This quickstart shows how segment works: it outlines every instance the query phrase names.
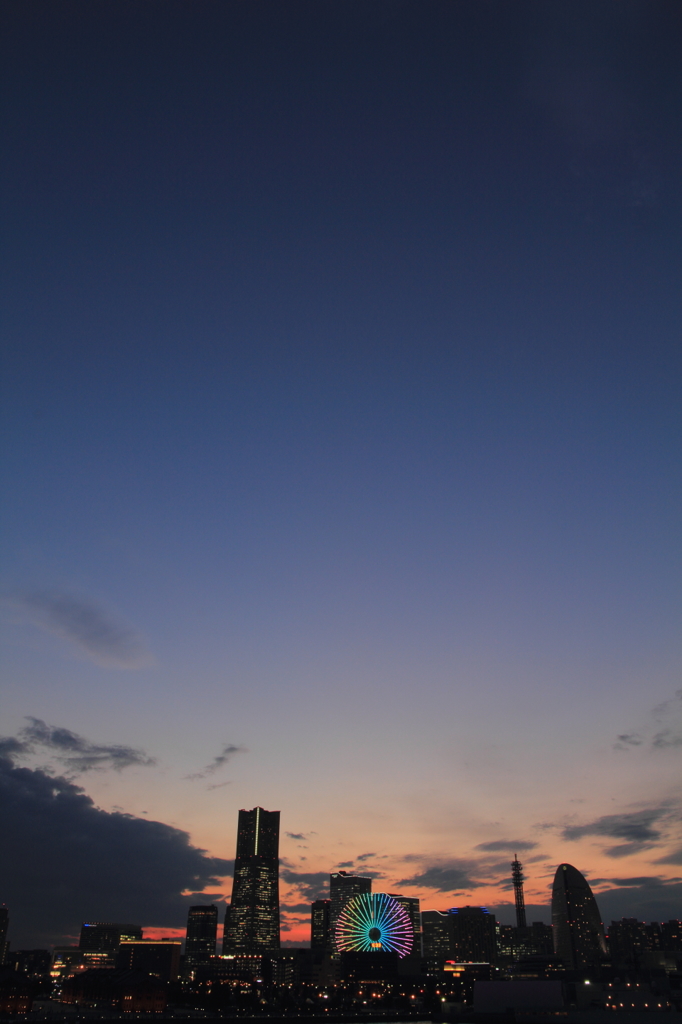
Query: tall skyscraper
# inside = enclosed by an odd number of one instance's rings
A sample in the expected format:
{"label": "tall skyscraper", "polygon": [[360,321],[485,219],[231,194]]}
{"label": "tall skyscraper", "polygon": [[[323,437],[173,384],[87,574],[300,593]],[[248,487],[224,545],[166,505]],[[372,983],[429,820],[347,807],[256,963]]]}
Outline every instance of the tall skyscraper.
{"label": "tall skyscraper", "polygon": [[311,949],[326,952],[331,950],[330,924],[330,913],[331,901],[328,899],[315,900],[311,905]]}
{"label": "tall skyscraper", "polygon": [[214,905],[197,905],[189,908],[187,925],[185,949],[185,962],[189,968],[209,964],[211,957],[215,956],[218,920],[218,908]]}
{"label": "tall skyscraper", "polygon": [[252,810],[239,810],[237,846],[231,902],[226,914],[223,950],[224,954],[265,952],[278,950],[280,945],[279,890],[279,865],[278,854],[280,811],[267,811],[257,806]]}
{"label": "tall skyscraper", "polygon": [[570,864],[559,864],[555,875],[552,893],[552,922],[555,954],[562,959],[568,969],[575,969],[599,961],[606,953],[606,945],[603,927],[597,905],[589,885],[583,875]]}
{"label": "tall skyscraper", "polygon": [[511,869],[515,898],[516,920],[518,929],[526,929],[526,918],[524,892],[523,887],[524,878],[522,865],[518,860],[516,853],[514,859],[511,865]]}

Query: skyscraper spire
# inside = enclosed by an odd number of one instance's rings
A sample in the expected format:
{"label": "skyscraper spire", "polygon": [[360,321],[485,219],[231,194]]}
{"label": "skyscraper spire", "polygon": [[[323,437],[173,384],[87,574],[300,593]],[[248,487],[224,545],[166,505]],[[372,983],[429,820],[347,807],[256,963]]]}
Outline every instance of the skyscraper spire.
{"label": "skyscraper spire", "polygon": [[517,928],[522,929],[526,929],[526,918],[524,894],[523,887],[524,878],[522,865],[518,860],[516,853],[514,859],[511,865],[512,877],[514,889]]}

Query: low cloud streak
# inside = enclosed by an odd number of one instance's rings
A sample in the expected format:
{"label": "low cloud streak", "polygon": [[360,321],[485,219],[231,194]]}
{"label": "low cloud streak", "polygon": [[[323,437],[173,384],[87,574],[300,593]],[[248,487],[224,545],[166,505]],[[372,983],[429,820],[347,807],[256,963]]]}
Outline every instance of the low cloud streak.
{"label": "low cloud streak", "polygon": [[55,591],[15,594],[8,598],[11,605],[25,614],[38,627],[69,642],[96,663],[105,667],[124,669],[137,669],[153,663],[154,659],[141,635],[132,627],[117,621],[110,613],[89,599]]}

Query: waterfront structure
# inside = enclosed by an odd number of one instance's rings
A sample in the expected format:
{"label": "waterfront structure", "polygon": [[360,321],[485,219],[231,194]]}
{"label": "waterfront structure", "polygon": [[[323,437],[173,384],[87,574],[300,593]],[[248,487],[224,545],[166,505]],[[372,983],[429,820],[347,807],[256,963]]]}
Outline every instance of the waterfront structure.
{"label": "waterfront structure", "polygon": [[523,886],[524,878],[522,866],[515,853],[514,860],[511,864],[511,871],[515,897],[516,925],[519,930],[526,928],[526,920],[525,903]]}
{"label": "waterfront structure", "polygon": [[575,969],[597,962],[607,955],[604,931],[596,901],[584,876],[571,864],[559,864],[555,875],[552,893],[552,923],[555,954],[562,960],[568,969]]}
{"label": "waterfront structure", "polygon": [[331,901],[328,899],[315,900],[311,905],[311,949],[322,952],[326,952],[331,950],[330,922],[330,913]]}
{"label": "waterfront structure", "polygon": [[214,905],[196,905],[189,908],[186,934],[185,951],[185,964],[191,969],[197,966],[208,964],[215,955],[218,923],[218,908]]}
{"label": "waterfront structure", "polygon": [[365,893],[354,897],[344,906],[336,923],[334,939],[335,948],[338,953],[395,953],[402,959],[412,951],[414,940],[413,927],[407,912],[397,900],[384,893]]}
{"label": "waterfront structure", "polygon": [[337,922],[342,911],[348,902],[356,896],[371,893],[372,879],[367,877],[354,875],[342,870],[330,874],[330,932],[332,947],[335,943],[335,931]]}
{"label": "waterfront structure", "polygon": [[280,950],[279,882],[279,861],[278,856],[280,813],[257,807],[251,810],[239,810],[237,846],[231,902],[226,914],[223,947],[223,954],[253,954]]}

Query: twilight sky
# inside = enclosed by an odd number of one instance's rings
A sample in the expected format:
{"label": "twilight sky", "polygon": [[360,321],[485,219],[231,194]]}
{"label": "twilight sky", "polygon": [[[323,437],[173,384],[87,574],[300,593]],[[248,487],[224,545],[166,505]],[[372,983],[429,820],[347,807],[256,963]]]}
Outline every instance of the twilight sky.
{"label": "twilight sky", "polygon": [[547,920],[548,885],[559,861],[574,863],[593,883],[604,918],[682,916],[680,603],[681,11],[675,0],[98,0],[11,0],[5,6],[3,332],[2,658],[0,812],[11,840],[0,845],[0,899],[9,905],[13,948],[74,936],[83,918],[133,920],[162,935],[183,927],[187,903],[228,895],[238,808],[258,805],[282,811],[284,940],[308,939],[306,902],[323,892],[327,872],[344,865],[375,874],[377,889],[421,896],[423,909],[485,903],[511,922],[509,862],[515,851],[525,864],[530,918]]}

